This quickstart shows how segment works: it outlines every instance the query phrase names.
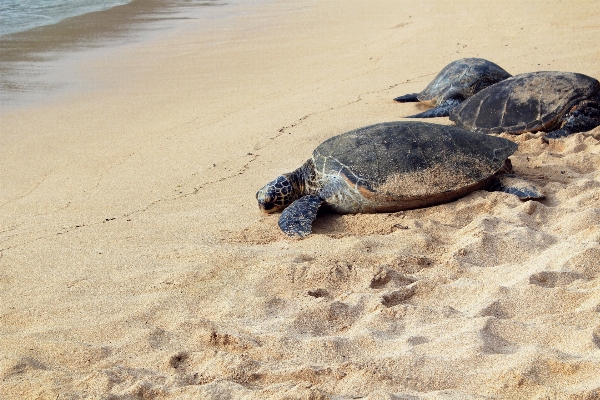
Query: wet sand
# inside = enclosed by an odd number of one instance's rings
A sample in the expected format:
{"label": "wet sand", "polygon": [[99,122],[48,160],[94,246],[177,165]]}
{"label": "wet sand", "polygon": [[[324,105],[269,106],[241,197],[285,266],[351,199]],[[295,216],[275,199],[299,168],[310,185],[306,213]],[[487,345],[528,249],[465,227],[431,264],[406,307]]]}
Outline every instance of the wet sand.
{"label": "wet sand", "polygon": [[[303,241],[288,239],[277,228],[277,215],[259,214],[254,195],[266,182],[301,165],[322,140],[360,126],[400,119],[426,108],[392,102],[393,97],[421,90],[447,62],[467,56],[491,59],[512,74],[537,70],[567,70],[600,77],[595,39],[600,35],[597,3],[502,2],[479,7],[462,1],[292,2],[261,3],[209,28],[200,20],[182,20],[179,29],[87,53],[68,66],[78,84],[58,97],[0,111],[0,397],[8,399],[142,398],[147,399],[390,399],[549,398],[594,399],[600,395],[600,228],[600,130],[577,134],[547,145],[535,134],[504,136],[520,143],[511,160],[516,172],[536,183],[547,194],[547,200],[523,202],[506,193],[478,191],[449,204],[391,214],[349,215],[323,214],[314,223],[314,234]],[[449,125],[447,117],[431,121]]]}
{"label": "wet sand", "polygon": [[154,35],[163,36],[189,20],[201,19],[204,30],[216,27],[212,19],[223,19],[227,16],[239,13],[242,7],[238,4],[228,4],[220,0],[198,1],[134,0],[128,3],[105,10],[68,18],[58,23],[0,37],[0,110],[38,102],[51,100],[51,96],[64,91],[80,90],[86,82],[74,82],[77,62],[82,59],[98,57],[98,52],[105,48],[113,48],[137,42],[149,43]]}

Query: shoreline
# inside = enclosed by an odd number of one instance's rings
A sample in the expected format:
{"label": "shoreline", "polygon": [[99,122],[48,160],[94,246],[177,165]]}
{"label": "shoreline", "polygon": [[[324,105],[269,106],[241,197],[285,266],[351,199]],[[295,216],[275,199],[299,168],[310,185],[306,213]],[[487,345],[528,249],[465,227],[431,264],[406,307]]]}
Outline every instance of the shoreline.
{"label": "shoreline", "polygon": [[94,57],[96,53],[116,48],[154,40],[158,37],[171,34],[176,29],[179,22],[198,18],[206,20],[210,26],[218,28],[218,24],[214,25],[214,20],[227,15],[234,16],[240,4],[226,4],[218,0],[191,3],[184,1],[173,2],[158,0],[134,0],[126,4],[65,19],[54,24],[37,27],[29,30],[6,35],[0,37],[0,111],[30,104],[35,104],[47,95],[52,96],[68,90],[74,84],[65,78],[70,74],[63,69],[73,72],[79,60]]}
{"label": "shoreline", "polygon": [[101,4],[97,2],[72,5],[57,3],[43,3],[38,2],[26,4],[12,3],[8,0],[0,10],[0,20],[8,22],[0,28],[0,37],[11,34],[26,31],[43,26],[53,25],[65,19],[82,15],[92,12],[107,10],[116,6],[125,4],[132,0],[100,0]]}

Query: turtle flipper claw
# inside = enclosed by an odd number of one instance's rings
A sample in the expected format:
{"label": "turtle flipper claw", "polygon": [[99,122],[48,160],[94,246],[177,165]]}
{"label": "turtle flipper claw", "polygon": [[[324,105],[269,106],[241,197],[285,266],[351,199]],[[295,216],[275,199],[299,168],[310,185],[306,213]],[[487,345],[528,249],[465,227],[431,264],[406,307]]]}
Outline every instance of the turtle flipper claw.
{"label": "turtle flipper claw", "polygon": [[575,133],[588,131],[600,125],[600,105],[593,101],[584,101],[574,110],[565,115],[565,122],[561,128],[550,132],[545,137],[545,141],[548,142],[548,139],[557,139]]}
{"label": "turtle flipper claw", "polygon": [[545,143],[549,143],[549,139],[558,139],[569,135],[573,133],[572,132],[568,130],[564,129],[560,129],[547,133],[544,137],[543,135],[542,139]]}
{"label": "turtle flipper claw", "polygon": [[318,210],[324,200],[318,195],[307,195],[295,201],[282,212],[278,224],[282,231],[289,236],[302,238],[312,234],[311,226],[317,215]]}

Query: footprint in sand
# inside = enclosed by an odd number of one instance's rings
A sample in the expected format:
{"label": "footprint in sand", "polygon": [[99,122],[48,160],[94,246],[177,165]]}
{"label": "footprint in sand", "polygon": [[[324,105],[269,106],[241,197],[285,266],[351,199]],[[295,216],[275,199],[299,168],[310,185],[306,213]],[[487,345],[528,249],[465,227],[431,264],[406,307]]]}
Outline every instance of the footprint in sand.
{"label": "footprint in sand", "polygon": [[427,337],[423,336],[412,336],[407,339],[407,343],[413,346],[416,346],[422,344],[427,343],[430,341]]}
{"label": "footprint in sand", "polygon": [[318,288],[314,289],[308,290],[307,294],[310,296],[317,298],[325,298],[330,296],[328,291],[325,289],[321,288]]}
{"label": "footprint in sand", "polygon": [[172,368],[177,369],[181,369],[185,366],[186,362],[189,358],[189,354],[186,352],[178,352],[178,353],[174,355],[169,358],[169,364]]}
{"label": "footprint in sand", "polygon": [[544,271],[531,275],[529,279],[529,283],[548,288],[552,288],[560,286],[566,286],[579,279],[585,279],[584,275],[574,272],[565,272],[547,271]]}
{"label": "footprint in sand", "polygon": [[10,358],[1,360],[0,365],[0,376],[3,376],[5,379],[11,376],[23,374],[29,372],[33,370],[45,370],[46,366],[39,361],[33,358],[29,357],[21,357],[17,358]]}
{"label": "footprint in sand", "polygon": [[592,340],[595,346],[600,349],[600,325],[598,325],[593,331],[592,336]]}
{"label": "footprint in sand", "polygon": [[370,288],[375,289],[380,289],[386,287],[398,287],[410,285],[416,281],[416,279],[410,277],[399,273],[392,269],[382,266],[374,276],[371,280],[370,284]]}
{"label": "footprint in sand", "polygon": [[415,285],[403,287],[402,288],[383,295],[381,302],[385,307],[392,307],[402,303],[411,298],[415,293]]}
{"label": "footprint in sand", "polygon": [[490,319],[480,331],[480,337],[482,341],[482,352],[489,354],[511,354],[515,352],[517,346],[504,338],[502,332],[504,328],[500,320]]}

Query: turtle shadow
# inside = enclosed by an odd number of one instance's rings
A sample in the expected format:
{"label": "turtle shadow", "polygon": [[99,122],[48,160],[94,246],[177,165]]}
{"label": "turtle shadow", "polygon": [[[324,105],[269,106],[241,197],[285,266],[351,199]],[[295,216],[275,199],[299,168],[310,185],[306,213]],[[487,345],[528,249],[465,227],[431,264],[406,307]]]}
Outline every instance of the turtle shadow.
{"label": "turtle shadow", "polygon": [[407,221],[398,219],[399,213],[387,213],[383,212],[369,213],[343,214],[338,213],[326,207],[319,210],[317,217],[312,225],[312,234],[317,234],[326,235],[337,238],[347,236],[389,235],[399,229],[405,230],[409,228]]}
{"label": "turtle shadow", "polygon": [[[269,215],[263,216],[254,223],[244,228],[239,231],[222,233],[221,239],[227,242],[240,243],[265,244],[275,242],[282,240],[289,239],[289,236],[285,235],[278,226],[277,222],[280,216],[279,212]],[[333,237],[343,237],[349,235],[358,234],[348,228],[347,216],[325,208],[319,211],[316,219],[312,225],[312,234],[332,236]],[[363,225],[368,226],[365,222]]]}
{"label": "turtle shadow", "polygon": [[[317,218],[312,224],[311,235],[324,235],[336,238],[351,236],[387,235],[399,229],[405,230],[410,229],[406,221],[397,219],[399,213],[372,213],[340,214],[325,206],[318,210]],[[260,216],[258,220],[238,231],[222,231],[219,238],[223,241],[233,243],[267,244],[291,238],[282,232],[278,225],[279,213],[274,213]]]}
{"label": "turtle shadow", "polygon": [[347,227],[343,214],[340,214],[326,208],[320,209],[315,220],[312,225],[312,233],[315,234],[338,235],[345,235],[350,233]]}
{"label": "turtle shadow", "polygon": [[326,208],[319,210],[318,215],[312,225],[312,234],[320,234],[335,237],[372,235],[373,234],[389,234],[392,230],[390,223],[382,225],[379,220],[388,214],[382,213],[364,214],[360,213],[354,214],[340,214]]}

